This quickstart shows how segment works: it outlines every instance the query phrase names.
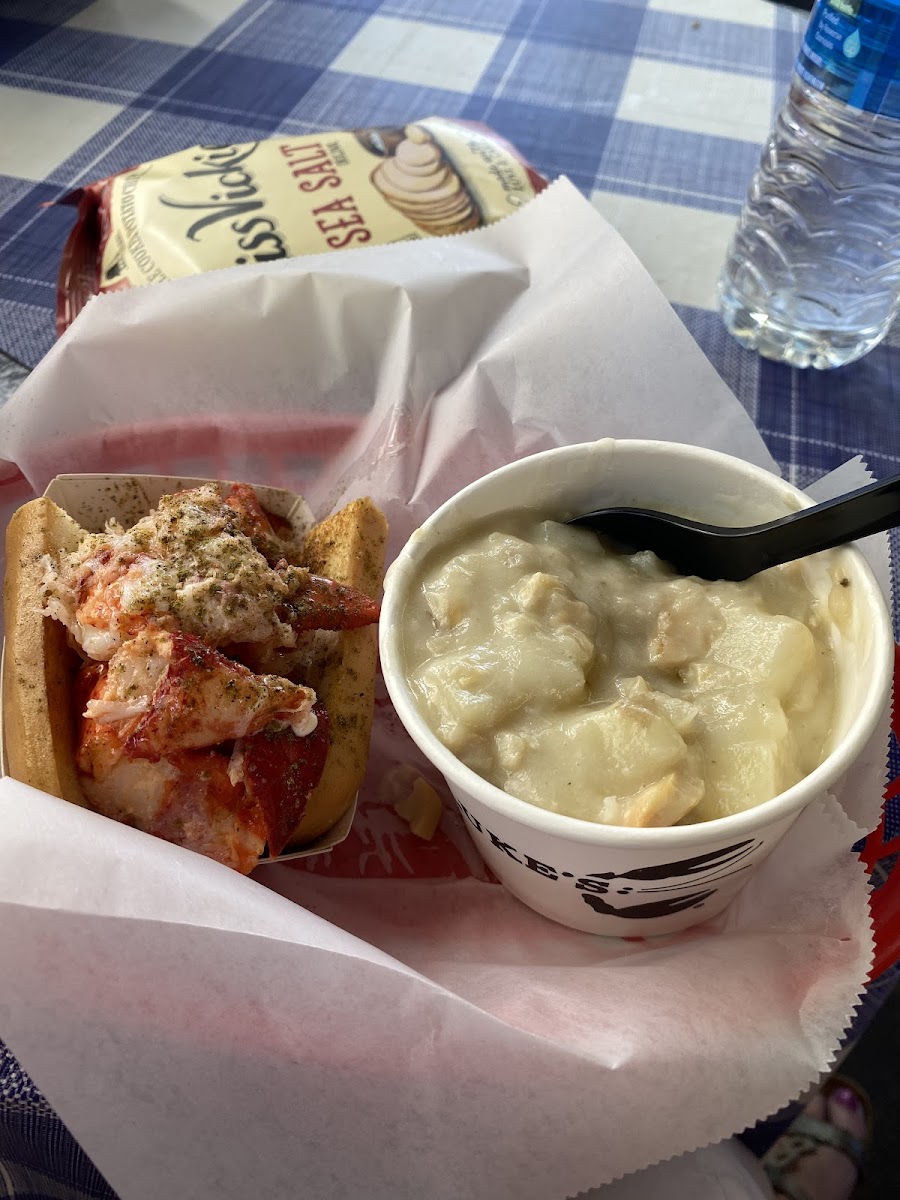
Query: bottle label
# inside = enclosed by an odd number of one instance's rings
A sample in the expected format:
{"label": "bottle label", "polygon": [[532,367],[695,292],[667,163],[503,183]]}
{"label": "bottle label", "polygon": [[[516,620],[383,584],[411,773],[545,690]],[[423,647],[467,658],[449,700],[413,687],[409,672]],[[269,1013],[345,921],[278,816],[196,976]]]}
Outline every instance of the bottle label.
{"label": "bottle label", "polygon": [[900,0],[818,0],[809,22],[796,64],[797,73],[806,84],[856,108],[900,120]]}

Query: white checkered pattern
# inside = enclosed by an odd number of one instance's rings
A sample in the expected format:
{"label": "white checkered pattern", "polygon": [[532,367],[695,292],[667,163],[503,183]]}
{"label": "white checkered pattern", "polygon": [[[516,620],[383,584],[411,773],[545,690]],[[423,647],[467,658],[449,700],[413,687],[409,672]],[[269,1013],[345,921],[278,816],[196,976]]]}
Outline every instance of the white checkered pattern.
{"label": "white checkered pattern", "polygon": [[331,64],[332,70],[359,75],[370,75],[400,83],[463,92],[473,91],[501,41],[499,35],[389,17],[372,16]]}
{"label": "white checkered pattern", "polygon": [[79,146],[106,126],[120,111],[121,106],[40,91],[23,90],[0,85],[0,111],[3,115],[4,132],[0,142],[0,174],[35,181],[43,180],[62,161],[77,150]]}
{"label": "white checkered pattern", "polygon": [[745,141],[758,145],[765,139],[772,122],[773,81],[680,64],[664,63],[636,56],[632,61],[617,110],[619,119],[673,130]]}
{"label": "white checkered pattern", "polygon": [[647,8],[654,11],[680,14],[701,22],[705,20],[721,21],[726,20],[730,23],[748,25],[770,30],[775,27],[776,9],[772,4],[760,3],[756,0],[731,0],[725,9],[720,0],[648,0]]}

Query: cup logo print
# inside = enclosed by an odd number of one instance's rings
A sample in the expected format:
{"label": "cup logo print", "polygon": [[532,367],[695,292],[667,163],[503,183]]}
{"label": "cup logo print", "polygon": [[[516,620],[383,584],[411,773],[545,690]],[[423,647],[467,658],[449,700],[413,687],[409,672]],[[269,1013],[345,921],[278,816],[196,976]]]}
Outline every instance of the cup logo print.
{"label": "cup logo print", "polygon": [[580,877],[534,858],[499,838],[458,800],[457,805],[463,816],[477,832],[489,838],[494,848],[549,881],[572,879],[584,902],[598,914],[634,919],[663,918],[692,907],[700,907],[720,889],[712,885],[746,871],[752,858],[764,842],[753,838],[734,843],[720,849],[677,861],[635,869],[619,874],[611,871],[591,873]]}
{"label": "cup logo print", "polygon": [[[589,874],[576,881],[576,887],[582,891],[582,898],[596,913],[639,919],[672,915],[691,907],[699,907],[719,890],[708,885],[746,870],[749,864],[739,865],[763,843],[750,839],[702,855],[670,863],[635,869],[620,875],[609,872]],[[699,889],[684,894],[684,884],[674,881],[695,876],[704,877],[690,880]],[[617,897],[635,897],[636,903],[626,899],[620,904]],[[642,898],[667,893],[678,893],[651,899]],[[652,886],[641,886],[648,881]]]}

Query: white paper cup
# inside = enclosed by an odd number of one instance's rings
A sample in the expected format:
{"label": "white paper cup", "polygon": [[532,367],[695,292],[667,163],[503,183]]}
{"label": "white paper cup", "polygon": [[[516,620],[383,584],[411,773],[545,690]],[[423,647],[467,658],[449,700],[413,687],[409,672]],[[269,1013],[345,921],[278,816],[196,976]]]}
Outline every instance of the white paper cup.
{"label": "white paper cup", "polygon": [[421,715],[406,679],[402,648],[403,612],[424,558],[474,522],[511,509],[528,508],[546,518],[561,519],[602,506],[627,505],[656,508],[720,524],[742,525],[760,522],[811,504],[803,493],[767,471],[718,452],[673,443],[609,439],[540,453],[499,469],[466,488],[441,506],[410,539],[387,574],[380,627],[381,668],[394,707],[413,740],[445,777],[480,854],[507,889],[534,910],[569,927],[603,935],[644,936],[674,932],[709,918],[723,910],[808,804],[824,793],[842,776],[867,743],[890,697],[894,644],[889,615],[877,583],[859,550],[848,546],[808,561],[812,586],[832,585],[826,568],[837,566],[849,580],[850,618],[834,633],[837,682],[835,726],[829,756],[809,776],[773,799],[739,814],[703,823],[667,828],[631,828],[598,824],[544,810],[511,796],[478,776],[441,743]]}

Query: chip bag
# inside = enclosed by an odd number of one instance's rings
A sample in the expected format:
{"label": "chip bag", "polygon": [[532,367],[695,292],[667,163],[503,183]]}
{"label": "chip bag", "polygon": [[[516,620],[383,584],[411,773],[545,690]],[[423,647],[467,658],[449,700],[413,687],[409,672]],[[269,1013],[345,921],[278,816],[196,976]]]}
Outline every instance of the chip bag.
{"label": "chip bag", "polygon": [[60,202],[78,206],[78,216],[64,248],[58,281],[57,328],[61,334],[93,294],[153,283],[223,267],[359,246],[466,232],[509,215],[546,186],[547,180],[525,163],[511,145],[483,125],[433,117],[399,127],[380,127],[305,136],[283,135],[253,143],[195,146],[81,187]]}

